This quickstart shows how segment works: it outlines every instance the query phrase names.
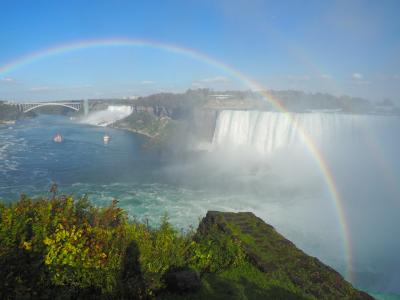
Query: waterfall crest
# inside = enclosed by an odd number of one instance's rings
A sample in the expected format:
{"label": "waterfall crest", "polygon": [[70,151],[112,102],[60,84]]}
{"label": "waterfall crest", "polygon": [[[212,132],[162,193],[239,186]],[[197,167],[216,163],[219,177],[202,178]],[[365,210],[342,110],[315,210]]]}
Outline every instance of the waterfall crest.
{"label": "waterfall crest", "polygon": [[360,133],[375,129],[390,122],[391,118],[379,116],[363,115],[352,115],[333,113],[295,113],[287,114],[279,112],[251,111],[240,111],[226,110],[221,112],[218,116],[213,138],[213,147],[224,148],[245,146],[264,154],[271,154],[276,150],[282,148],[289,147],[300,144],[305,136],[310,137],[315,143],[323,145],[332,144],[335,138],[340,136],[341,141],[345,138],[357,139]]}
{"label": "waterfall crest", "polygon": [[134,109],[132,107],[127,105],[117,106],[109,105],[106,110],[96,111],[90,114],[80,122],[85,123],[92,125],[103,126],[107,126],[130,115]]}

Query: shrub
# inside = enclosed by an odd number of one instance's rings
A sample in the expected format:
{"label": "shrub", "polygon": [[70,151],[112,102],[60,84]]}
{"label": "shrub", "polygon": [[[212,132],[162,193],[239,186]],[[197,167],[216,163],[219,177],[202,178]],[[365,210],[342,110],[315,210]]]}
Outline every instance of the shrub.
{"label": "shrub", "polygon": [[206,236],[200,236],[193,240],[190,245],[190,256],[188,260],[191,267],[192,267],[203,273],[208,272],[216,273],[225,270],[230,267],[236,267],[241,265],[245,260],[245,255],[242,249],[239,241],[235,241],[227,235],[222,234],[215,227],[208,232]]}
{"label": "shrub", "polygon": [[32,200],[24,196],[19,201],[8,205],[0,204],[0,279],[0,298],[75,298],[102,297],[119,299],[132,297],[142,299],[154,296],[166,287],[162,277],[168,270],[181,267],[192,267],[202,272],[216,272],[239,264],[244,260],[244,256],[239,243],[216,231],[204,237],[198,236],[194,239],[191,232],[183,234],[175,230],[168,221],[166,215],[158,228],[152,228],[143,223],[129,221],[125,212],[117,206],[117,201],[113,201],[110,206],[101,208],[92,206],[86,197],[75,200],[71,197],[62,196],[51,199],[42,199]]}

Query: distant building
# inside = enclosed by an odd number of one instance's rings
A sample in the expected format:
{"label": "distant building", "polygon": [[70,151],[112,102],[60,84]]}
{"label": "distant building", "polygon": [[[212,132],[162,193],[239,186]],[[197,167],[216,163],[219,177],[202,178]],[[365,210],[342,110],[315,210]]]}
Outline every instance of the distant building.
{"label": "distant building", "polygon": [[232,98],[232,95],[226,94],[213,94],[215,95],[210,95],[210,97],[212,97],[218,100],[222,100]]}
{"label": "distant building", "polygon": [[140,97],[138,96],[126,96],[122,98],[125,100],[136,100]]}

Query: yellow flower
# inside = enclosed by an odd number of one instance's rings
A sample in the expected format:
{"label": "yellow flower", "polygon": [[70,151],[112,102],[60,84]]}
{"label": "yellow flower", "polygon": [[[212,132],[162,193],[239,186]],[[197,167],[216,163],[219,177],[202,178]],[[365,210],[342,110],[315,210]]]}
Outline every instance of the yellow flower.
{"label": "yellow flower", "polygon": [[52,244],[53,242],[54,241],[46,237],[43,241],[44,244],[48,246]]}
{"label": "yellow flower", "polygon": [[22,248],[26,250],[31,250],[32,246],[32,243],[27,241],[24,241],[22,244]]}

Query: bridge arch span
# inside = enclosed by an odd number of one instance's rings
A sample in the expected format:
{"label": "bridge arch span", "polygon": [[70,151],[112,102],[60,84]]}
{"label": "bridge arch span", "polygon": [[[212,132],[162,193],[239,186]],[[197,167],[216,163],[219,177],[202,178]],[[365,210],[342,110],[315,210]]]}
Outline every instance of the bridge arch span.
{"label": "bridge arch span", "polygon": [[50,106],[57,106],[66,107],[73,110],[78,111],[81,109],[81,104],[79,103],[27,103],[25,104],[21,104],[21,109],[23,113],[27,113],[28,112],[41,107]]}

